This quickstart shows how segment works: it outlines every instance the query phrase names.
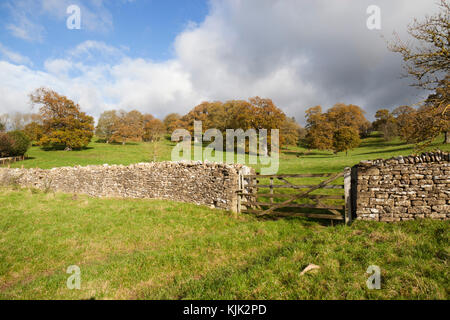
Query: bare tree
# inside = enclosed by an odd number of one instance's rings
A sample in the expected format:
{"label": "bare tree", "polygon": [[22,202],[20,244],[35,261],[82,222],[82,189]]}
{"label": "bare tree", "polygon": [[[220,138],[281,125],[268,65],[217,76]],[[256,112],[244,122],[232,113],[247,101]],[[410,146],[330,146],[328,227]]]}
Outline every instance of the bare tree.
{"label": "bare tree", "polygon": [[435,123],[439,126],[439,130],[422,130],[422,135],[417,139],[429,142],[436,137],[436,134],[445,133],[446,138],[444,142],[450,143],[448,111],[449,106],[450,76],[450,38],[449,34],[450,26],[450,4],[448,0],[442,0],[438,4],[440,11],[432,16],[426,16],[422,22],[414,18],[413,23],[408,26],[408,33],[415,41],[403,42],[395,32],[394,39],[389,45],[390,50],[402,55],[406,72],[406,76],[411,77],[416,81],[411,85],[423,89],[436,91],[422,104],[427,107],[422,108],[422,111],[432,113],[433,116],[440,118]]}

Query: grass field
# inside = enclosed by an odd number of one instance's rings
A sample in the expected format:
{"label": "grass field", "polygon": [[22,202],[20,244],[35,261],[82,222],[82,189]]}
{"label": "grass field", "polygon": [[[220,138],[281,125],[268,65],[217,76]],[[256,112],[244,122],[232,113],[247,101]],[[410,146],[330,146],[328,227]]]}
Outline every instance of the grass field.
{"label": "grass field", "polygon": [[[331,227],[325,222],[302,218],[269,220],[262,220],[250,215],[240,215],[236,220],[230,213],[194,205],[158,200],[102,199],[8,187],[0,189],[0,299],[274,299],[448,299],[450,290],[448,261],[450,244],[449,222],[425,220],[392,224],[368,222],[356,222],[350,226],[340,225]],[[281,156],[280,173],[310,173],[335,172],[363,160],[413,153],[412,146],[402,145],[399,141],[385,142],[377,137],[370,137],[347,156],[315,151],[305,154],[306,150],[297,147],[285,150]],[[31,159],[13,164],[13,167],[50,167],[95,164],[127,164],[146,161],[153,158],[153,146],[149,144],[109,145],[92,142],[87,150],[70,152],[58,151],[43,151],[33,146],[29,153]],[[380,266],[382,273],[381,290],[370,290],[366,288],[367,269],[371,264]],[[70,290],[66,287],[67,269],[72,264],[81,268],[81,290]],[[165,140],[158,145],[157,160],[169,160],[172,142]],[[311,262],[321,268],[301,276],[300,272]],[[450,151],[448,146],[436,144],[430,147]]]}
{"label": "grass field", "polygon": [[[449,288],[448,247],[450,234],[448,222],[430,221],[415,221],[397,224],[357,222],[350,226],[326,227],[317,222],[301,219],[260,220],[248,215],[235,219],[229,213],[186,204],[154,200],[133,200],[95,199],[87,197],[22,190],[3,189],[0,193],[0,298],[7,299],[259,299],[387,299],[395,298],[424,299],[448,299]],[[370,290],[365,287],[368,265],[379,265],[382,271],[382,290]],[[81,270],[81,290],[70,290],[66,288],[68,265],[78,265]],[[321,266],[320,270],[300,276],[300,272],[310,263]]]}
{"label": "grass field", "polygon": [[[27,160],[12,164],[11,167],[39,168],[48,169],[55,167],[80,165],[119,164],[127,164],[152,161],[166,161],[171,160],[171,151],[175,143],[167,138],[156,144],[156,153],[154,143],[129,143],[125,145],[100,143],[95,139],[90,143],[87,149],[78,151],[45,151],[38,147],[32,147],[29,151]],[[414,152],[413,145],[406,145],[398,139],[387,142],[375,135],[363,140],[361,146],[349,152],[347,157],[344,152],[334,156],[331,152],[317,150],[309,151],[300,147],[291,147],[281,152],[280,157],[280,164],[279,173],[314,173],[337,172],[360,161],[381,158],[387,158],[400,155],[408,155]],[[434,149],[439,148],[444,151],[450,151],[450,145],[440,144],[443,138],[441,137],[427,149]]]}

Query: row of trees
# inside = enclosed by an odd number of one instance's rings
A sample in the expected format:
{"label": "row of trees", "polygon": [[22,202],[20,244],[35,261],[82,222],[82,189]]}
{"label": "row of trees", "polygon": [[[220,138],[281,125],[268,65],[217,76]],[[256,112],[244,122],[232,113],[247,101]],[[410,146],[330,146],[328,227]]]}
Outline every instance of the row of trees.
{"label": "row of trees", "polygon": [[159,141],[164,134],[173,132],[176,128],[183,128],[193,133],[194,120],[202,121],[203,131],[213,128],[220,129],[225,135],[226,129],[267,129],[270,147],[270,129],[280,129],[280,145],[297,145],[303,131],[293,118],[288,117],[274,104],[272,100],[255,97],[248,100],[231,100],[224,103],[220,102],[204,102],[194,108],[184,116],[173,113],[165,117],[164,122],[148,114],[143,114],[136,110],[130,112],[111,110],[103,112],[100,117],[97,125],[94,129],[94,119],[81,111],[79,105],[66,97],[52,90],[44,88],[39,88],[29,95],[32,105],[39,107],[39,114],[23,114],[17,113],[12,116],[3,116],[0,131],[9,128],[20,129],[32,141],[37,145],[47,148],[66,149],[66,150],[79,149],[88,145],[94,134],[107,143],[120,143],[124,144],[129,141]]}
{"label": "row of trees", "polygon": [[395,109],[391,112],[387,109],[381,109],[376,112],[375,116],[376,120],[372,124],[374,130],[381,132],[384,138],[389,141],[398,136],[404,142],[418,144],[430,142],[436,138],[442,133],[444,133],[444,143],[450,143],[450,120],[448,112],[443,113],[434,104],[429,97],[425,103],[417,109],[409,106],[401,106]]}
{"label": "row of trees", "polygon": [[24,129],[26,125],[32,122],[40,122],[40,118],[39,114],[33,113],[26,113],[16,112],[11,114],[0,114],[0,131],[4,131],[8,129],[8,131],[19,131]]}
{"label": "row of trees", "polygon": [[96,135],[107,143],[114,142],[119,142],[124,144],[128,141],[148,141],[153,142],[159,140],[166,131],[163,122],[149,114],[143,114],[135,110],[128,112],[122,111],[110,110],[101,114],[95,131]]}
{"label": "row of trees", "polygon": [[148,114],[142,114],[136,110],[128,112],[111,110],[101,114],[96,130],[96,135],[108,142],[145,141],[155,141],[160,139],[163,134],[172,132],[176,129],[186,129],[192,134],[194,130],[194,120],[202,121],[202,132],[212,128],[219,129],[224,135],[227,129],[241,129],[245,130],[252,129],[267,129],[270,143],[270,129],[280,129],[280,145],[296,145],[299,139],[301,128],[296,122],[294,118],[289,118],[274,104],[272,100],[255,97],[248,100],[232,100],[225,102],[204,102],[195,107],[184,116],[174,113],[168,115],[161,121]]}

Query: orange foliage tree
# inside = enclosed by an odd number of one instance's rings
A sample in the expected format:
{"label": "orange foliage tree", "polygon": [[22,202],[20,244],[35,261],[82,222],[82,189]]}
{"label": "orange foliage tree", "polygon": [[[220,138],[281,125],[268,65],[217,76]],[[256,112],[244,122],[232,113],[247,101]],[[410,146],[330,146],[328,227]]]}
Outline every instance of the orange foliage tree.
{"label": "orange foliage tree", "polygon": [[43,134],[39,141],[39,145],[48,148],[54,148],[79,149],[88,145],[93,135],[94,127],[94,119],[81,111],[79,105],[75,103],[71,100],[64,96],[59,94],[52,90],[44,88],[39,88],[29,95],[32,104],[40,106],[39,110],[40,116],[42,120]]}
{"label": "orange foliage tree", "polygon": [[180,122],[181,116],[177,113],[170,113],[164,118],[163,123],[165,127],[165,129],[167,133],[171,133],[178,128],[180,128],[182,127],[181,120]]}
{"label": "orange foliage tree", "polygon": [[116,142],[120,142],[124,144],[129,141],[142,141],[143,131],[143,125],[144,117],[138,110],[133,110],[128,113],[124,111],[119,111],[118,115],[113,127],[113,133],[111,137],[111,141]]}
{"label": "orange foliage tree", "polygon": [[145,122],[143,132],[144,132],[143,136],[143,140],[147,142],[153,142],[158,141],[161,139],[165,132],[165,127],[162,121],[158,119],[154,118],[152,118]]}

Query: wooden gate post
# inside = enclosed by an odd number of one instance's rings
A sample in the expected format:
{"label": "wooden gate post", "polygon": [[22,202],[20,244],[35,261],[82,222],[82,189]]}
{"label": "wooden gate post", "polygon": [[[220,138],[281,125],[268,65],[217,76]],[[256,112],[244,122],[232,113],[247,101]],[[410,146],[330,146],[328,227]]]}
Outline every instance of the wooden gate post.
{"label": "wooden gate post", "polygon": [[344,182],[345,202],[345,215],[344,213],[345,224],[350,224],[352,220],[352,210],[351,205],[352,207],[351,194],[351,168],[347,166],[344,170]]}
{"label": "wooden gate post", "polygon": [[271,177],[270,180],[270,195],[271,195],[270,199],[270,203],[273,204],[273,177]]}

